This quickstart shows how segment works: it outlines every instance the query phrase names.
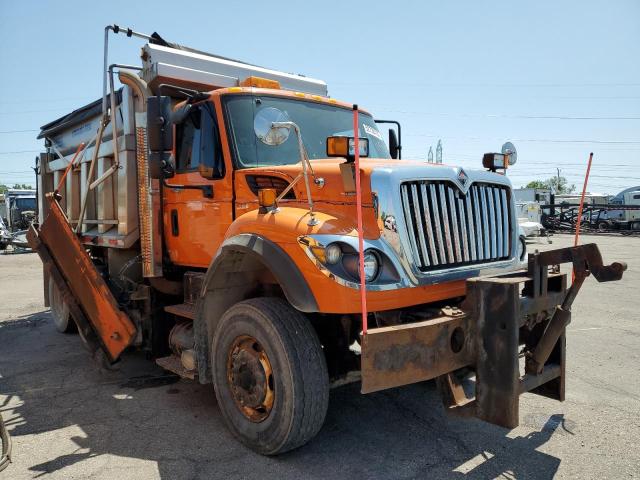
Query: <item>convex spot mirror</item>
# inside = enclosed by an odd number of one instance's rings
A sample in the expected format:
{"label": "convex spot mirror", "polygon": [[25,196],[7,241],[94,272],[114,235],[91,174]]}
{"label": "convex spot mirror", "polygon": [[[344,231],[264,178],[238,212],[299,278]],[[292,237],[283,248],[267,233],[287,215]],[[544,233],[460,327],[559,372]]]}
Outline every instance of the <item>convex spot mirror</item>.
{"label": "convex spot mirror", "polygon": [[503,144],[500,152],[508,157],[508,165],[511,166],[516,164],[517,160],[517,152],[515,147],[512,142],[507,142]]}
{"label": "convex spot mirror", "polygon": [[272,123],[279,122],[285,122],[289,121],[288,115],[284,112],[274,107],[265,107],[256,113],[254,120],[254,132],[258,139],[267,145],[274,146],[280,145],[288,139],[290,132],[289,128],[274,128]]}

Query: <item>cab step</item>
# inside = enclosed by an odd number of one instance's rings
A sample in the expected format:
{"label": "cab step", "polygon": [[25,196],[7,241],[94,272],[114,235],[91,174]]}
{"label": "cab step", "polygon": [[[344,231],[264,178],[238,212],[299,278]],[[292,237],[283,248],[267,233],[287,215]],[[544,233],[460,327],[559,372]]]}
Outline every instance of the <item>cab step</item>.
{"label": "cab step", "polygon": [[174,315],[192,320],[194,320],[195,316],[195,305],[192,303],[183,303],[181,304],[170,305],[164,307],[165,312],[170,313]]}
{"label": "cab step", "polygon": [[166,370],[176,374],[181,377],[190,379],[195,380],[197,376],[196,370],[188,370],[184,367],[180,358],[176,355],[168,355],[170,356],[158,358],[155,360],[157,365]]}
{"label": "cab step", "polygon": [[204,279],[204,273],[200,272],[186,272],[183,279],[184,297],[184,303],[166,306],[164,308],[165,312],[184,318],[191,320],[194,320],[196,311],[196,305],[202,286]]}

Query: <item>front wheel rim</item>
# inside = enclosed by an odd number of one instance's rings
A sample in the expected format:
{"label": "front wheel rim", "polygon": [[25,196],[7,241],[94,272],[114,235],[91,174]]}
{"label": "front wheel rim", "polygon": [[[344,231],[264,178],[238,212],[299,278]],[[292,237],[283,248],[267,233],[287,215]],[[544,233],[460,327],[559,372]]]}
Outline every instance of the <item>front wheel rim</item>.
{"label": "front wheel rim", "polygon": [[228,351],[227,366],[227,382],[234,402],[242,414],[249,420],[256,423],[262,422],[268,417],[273,407],[274,399],[274,383],[273,372],[270,361],[262,345],[253,337],[246,335],[235,338]]}

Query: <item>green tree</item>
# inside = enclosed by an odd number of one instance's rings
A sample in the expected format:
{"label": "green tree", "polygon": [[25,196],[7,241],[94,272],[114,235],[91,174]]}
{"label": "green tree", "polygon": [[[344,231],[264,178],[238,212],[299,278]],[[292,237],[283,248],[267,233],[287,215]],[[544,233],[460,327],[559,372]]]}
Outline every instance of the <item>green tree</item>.
{"label": "green tree", "polygon": [[530,182],[525,186],[522,188],[540,189],[544,189],[548,188],[548,186],[546,182],[539,180],[535,180]]}
{"label": "green tree", "polygon": [[30,185],[26,184],[15,184],[12,186],[4,184],[0,184],[0,194],[5,194],[8,189],[34,189],[34,187]]}
{"label": "green tree", "polygon": [[560,194],[566,194],[574,192],[576,188],[573,184],[569,185],[567,179],[562,176],[555,176],[543,181],[539,180],[532,181],[527,184],[524,188],[531,188],[548,189],[555,193]]}
{"label": "green tree", "polygon": [[547,180],[550,189],[556,193],[561,194],[566,194],[574,192],[576,188],[573,184],[569,185],[567,179],[561,176],[558,177],[554,176]]}

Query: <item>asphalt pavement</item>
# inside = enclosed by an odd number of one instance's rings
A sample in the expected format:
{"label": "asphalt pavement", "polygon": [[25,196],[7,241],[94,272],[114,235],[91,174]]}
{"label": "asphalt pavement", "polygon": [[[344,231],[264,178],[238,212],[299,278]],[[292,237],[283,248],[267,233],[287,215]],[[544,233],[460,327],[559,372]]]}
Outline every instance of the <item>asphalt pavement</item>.
{"label": "asphalt pavement", "polygon": [[[584,242],[597,241],[606,261],[621,260],[630,264],[622,282],[601,284],[589,277],[574,305],[574,319],[568,330],[567,401],[560,403],[527,393],[521,399],[521,426],[511,431],[475,420],[446,416],[433,381],[362,396],[356,383],[332,390],[325,427],[307,446],[275,458],[261,457],[237,443],[225,427],[211,386],[185,381],[168,374],[134,351],[125,355],[119,371],[101,373],[89,359],[77,335],[58,334],[42,299],[42,267],[36,254],[0,255],[0,411],[13,438],[13,463],[0,475],[0,479],[54,478],[131,479],[303,479],[364,478],[368,479],[451,478],[482,479],[495,477],[533,479],[564,478],[599,479],[640,478],[640,238],[604,236],[582,238]],[[532,243],[529,248],[545,249],[570,245],[571,236],[554,236],[554,244]]]}

